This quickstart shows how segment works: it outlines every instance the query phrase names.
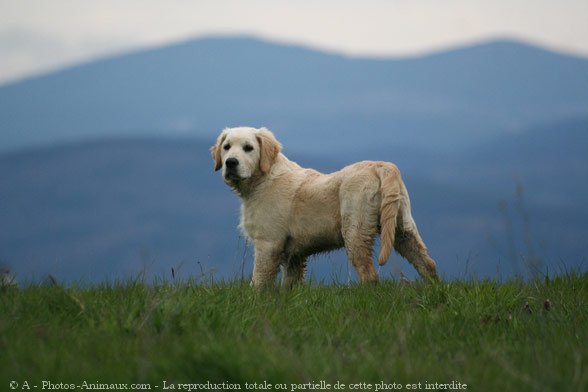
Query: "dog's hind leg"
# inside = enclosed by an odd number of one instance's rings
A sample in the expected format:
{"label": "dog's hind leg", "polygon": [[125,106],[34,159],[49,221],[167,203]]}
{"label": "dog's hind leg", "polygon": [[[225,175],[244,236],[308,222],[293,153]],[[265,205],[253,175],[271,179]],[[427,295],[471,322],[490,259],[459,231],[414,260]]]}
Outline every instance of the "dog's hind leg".
{"label": "dog's hind leg", "polygon": [[361,283],[375,283],[379,280],[373,264],[372,255],[372,249],[374,241],[374,236],[367,233],[362,233],[361,230],[350,229],[343,235],[345,242],[345,246],[348,257],[355,269]]}
{"label": "dog's hind leg", "polygon": [[398,253],[410,262],[415,268],[421,277],[421,278],[426,279],[439,280],[435,262],[429,255],[427,249],[414,224],[412,227],[397,231],[397,233],[394,246]]}
{"label": "dog's hind leg", "polygon": [[363,211],[356,211],[350,216],[343,216],[342,229],[342,234],[347,254],[350,261],[354,267],[361,283],[376,283],[378,279],[374,266],[372,257],[374,241],[378,231],[376,214],[367,214]]}
{"label": "dog's hind leg", "polygon": [[379,180],[363,175],[346,178],[341,187],[341,232],[348,257],[355,269],[361,283],[376,283],[378,278],[372,257],[374,241],[378,232],[379,216],[381,204],[381,195],[379,191]]}
{"label": "dog's hind leg", "polygon": [[402,197],[400,198],[399,215],[397,222],[396,235],[394,243],[394,247],[398,252],[402,256],[412,264],[423,279],[439,280],[435,262],[429,255],[426,247],[419,233],[415,222],[412,216],[410,199],[404,183],[401,183],[401,191]]}

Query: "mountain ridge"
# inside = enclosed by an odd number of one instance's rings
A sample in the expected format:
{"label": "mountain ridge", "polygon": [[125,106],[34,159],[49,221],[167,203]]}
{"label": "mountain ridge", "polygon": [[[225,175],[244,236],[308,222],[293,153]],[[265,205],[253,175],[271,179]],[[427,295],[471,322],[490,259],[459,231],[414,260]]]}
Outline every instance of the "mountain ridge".
{"label": "mountain ridge", "polygon": [[[360,59],[246,38],[194,40],[114,57],[0,89],[0,258],[14,267],[16,273],[51,273],[67,279],[127,276],[151,265],[159,275],[185,261],[190,274],[202,273],[201,266],[218,268],[225,279],[239,274],[244,252],[237,228],[239,202],[213,170],[209,147],[223,127],[241,125],[268,126],[283,144],[285,154],[303,166],[329,172],[361,159],[393,161],[399,165],[409,190],[419,228],[442,272],[448,276],[458,275],[464,259],[482,276],[491,276],[504,260],[511,264],[501,271],[514,271],[524,257],[528,241],[524,219],[532,219],[535,243],[550,270],[562,258],[575,268],[587,251],[584,238],[588,235],[587,183],[588,109],[588,61],[516,43],[500,41],[413,59]],[[328,266],[315,263],[319,276],[329,276]],[[405,265],[393,256],[390,273]],[[525,189],[525,212],[522,199],[513,189]],[[343,253],[325,256],[327,260],[344,259]],[[517,253],[508,249],[510,241],[518,247]]]}
{"label": "mountain ridge", "polygon": [[304,140],[318,138],[319,144],[330,141],[342,149],[356,145],[353,132],[369,133],[373,138],[390,139],[405,145],[444,144],[443,149],[457,143],[466,144],[489,135],[525,127],[530,123],[546,121],[554,117],[588,113],[588,60],[564,56],[521,44],[500,41],[415,59],[387,60],[360,59],[324,53],[293,45],[282,46],[249,38],[217,38],[190,41],[105,59],[0,88],[0,121],[3,131],[0,139],[4,150],[21,145],[120,135],[153,135],[188,134],[211,138],[224,126],[248,124],[283,130],[288,145],[295,149],[309,148]]}
{"label": "mountain ridge", "polygon": [[584,61],[588,61],[588,56],[571,53],[521,39],[506,37],[489,38],[471,42],[449,45],[445,47],[427,50],[417,54],[399,55],[360,55],[350,54],[340,51],[316,47],[302,43],[288,42],[250,35],[230,35],[210,35],[186,39],[159,45],[150,45],[89,59],[49,71],[22,77],[16,80],[0,83],[1,88],[36,80],[90,65],[124,57],[171,48],[189,45],[203,41],[217,41],[221,40],[250,41],[275,46],[297,49],[308,52],[318,53],[343,59],[366,61],[398,61],[426,59],[490,48],[500,47],[523,48],[527,50]]}
{"label": "mountain ridge", "polygon": [[[148,265],[152,274],[164,276],[183,263],[185,272],[192,275],[201,273],[200,268],[217,270],[216,278],[228,279],[238,276],[245,248],[237,230],[239,201],[214,170],[207,140],[170,140],[153,138],[87,141],[0,155],[0,225],[0,258],[22,279],[49,273],[68,282],[83,279],[98,281],[109,276],[131,276],[139,274]],[[518,159],[519,152],[510,148],[512,144],[527,146],[535,137],[531,132],[510,136],[495,145],[505,147],[498,163],[492,157],[472,161],[480,152],[466,151],[452,162],[445,162],[437,156],[428,157],[422,152],[398,158],[392,145],[386,153],[364,155],[358,151],[350,151],[344,157],[335,153],[317,156],[286,152],[289,157],[303,166],[326,172],[338,170],[351,161],[366,159],[381,159],[397,163],[409,190],[414,215],[424,239],[446,278],[459,276],[467,259],[472,272],[491,277],[502,259],[501,272],[507,276],[513,272],[513,263],[522,263],[527,254],[519,214],[519,202],[514,195],[515,186],[508,162]],[[584,202],[588,187],[578,185],[586,175],[547,177],[532,168],[522,172],[521,183],[525,190],[524,206],[531,222],[532,240],[549,271],[555,270],[562,258],[571,269],[581,265],[581,259],[587,250],[584,239],[588,232],[588,211]],[[569,136],[574,137],[580,126],[588,130],[588,120],[579,125],[564,124],[551,127],[562,137],[542,138],[537,151],[551,150],[553,155],[543,157],[543,161],[552,162],[553,170],[568,174],[569,163],[557,157],[568,154],[586,168],[587,157],[579,150],[568,151]],[[346,266],[343,252],[320,257],[309,266],[317,278],[327,278]],[[394,254],[386,268],[412,274],[411,267]],[[505,239],[508,234],[517,248],[517,260],[509,260]],[[576,196],[560,205],[549,202],[572,193]],[[499,212],[498,203],[508,206],[509,217]],[[439,170],[447,171],[457,178],[445,178],[438,174]],[[246,273],[251,272],[250,248],[246,264]],[[505,232],[505,220],[509,220],[512,233]],[[558,184],[559,194],[547,188]]]}

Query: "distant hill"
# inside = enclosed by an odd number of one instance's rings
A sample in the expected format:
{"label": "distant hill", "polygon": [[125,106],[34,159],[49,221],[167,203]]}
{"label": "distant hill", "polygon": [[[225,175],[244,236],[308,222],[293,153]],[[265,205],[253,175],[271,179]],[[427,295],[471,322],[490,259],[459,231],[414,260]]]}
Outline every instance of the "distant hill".
{"label": "distant hill", "polygon": [[[466,271],[488,276],[525,271],[529,258],[541,258],[543,270],[555,271],[582,266],[587,254],[588,212],[588,60],[554,53],[518,42],[496,41],[413,58],[393,59],[354,58],[245,38],[206,38],[105,59],[0,87],[0,266],[9,265],[20,278],[42,277],[49,273],[66,280],[117,278],[145,271],[152,275],[168,275],[173,267],[192,277],[214,269],[217,279],[241,276],[243,254],[247,255],[245,273],[251,269],[250,256],[237,232],[238,202],[213,170],[208,148],[222,127],[236,125],[265,125],[274,130],[284,145],[285,153],[303,165],[329,172],[362,158],[397,162],[407,182],[420,230],[445,277],[463,276]],[[343,253],[333,253],[310,265],[317,278],[347,277],[348,269]],[[382,274],[411,269],[395,255]]]}
{"label": "distant hill", "polygon": [[210,156],[205,145],[197,142],[172,142],[152,140],[138,141],[110,141],[68,145],[5,155],[0,158],[0,177],[3,185],[0,189],[1,211],[0,256],[22,277],[42,277],[49,273],[64,279],[82,279],[94,281],[148,271],[168,274],[172,266],[177,268],[183,261],[199,274],[198,261],[204,266],[226,262],[238,249],[236,229],[238,202],[213,174]]}
{"label": "distant hill", "polygon": [[588,114],[588,60],[559,54],[513,41],[495,41],[416,58],[396,59],[364,59],[324,53],[295,46],[275,44],[248,38],[207,38],[132,53],[98,61],[0,87],[0,149],[7,150],[19,147],[120,136],[184,136],[212,138],[222,127],[241,124],[265,125],[280,131],[284,142],[292,150],[318,153],[326,142],[334,149],[357,148],[359,135],[370,139],[364,143],[410,146],[432,150],[461,148],[477,141],[535,124]]}
{"label": "distant hill", "polygon": [[[239,202],[212,169],[208,142],[193,140],[166,140],[153,138],[86,142],[0,154],[0,259],[10,266],[21,281],[52,274],[59,279],[97,281],[136,275],[145,270],[148,275],[171,276],[172,266],[183,277],[213,272],[216,279],[240,277],[245,248],[237,230]],[[334,154],[318,157],[294,153],[289,156],[305,166],[331,171],[357,159],[385,159],[399,163],[410,192],[417,224],[444,277],[456,277],[471,273],[487,276],[507,276],[513,272],[527,272],[525,262],[531,253],[542,260],[541,272],[559,273],[566,268],[581,267],[588,250],[585,239],[588,234],[588,209],[585,204],[588,157],[583,149],[588,121],[577,121],[501,137],[485,152],[485,145],[448,156],[416,152],[409,154],[393,145],[368,153],[359,151],[340,156]],[[341,252],[320,257],[311,264],[311,273],[318,279],[347,279],[349,268]],[[394,254],[381,273],[384,277],[402,270],[410,277],[413,268]],[[512,173],[519,170],[524,190],[523,206],[519,206]],[[245,265],[245,276],[251,272],[251,251],[249,247]],[[501,213],[499,206],[501,200],[506,202]]]}

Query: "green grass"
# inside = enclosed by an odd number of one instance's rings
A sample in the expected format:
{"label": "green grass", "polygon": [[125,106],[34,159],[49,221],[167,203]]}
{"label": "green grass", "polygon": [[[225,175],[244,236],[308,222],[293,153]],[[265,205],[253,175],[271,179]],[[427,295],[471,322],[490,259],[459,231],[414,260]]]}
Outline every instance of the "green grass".
{"label": "green grass", "polygon": [[[588,391],[588,274],[568,274],[561,277],[530,282],[514,281],[503,283],[480,281],[406,285],[385,280],[376,286],[304,285],[291,291],[269,290],[258,293],[242,282],[199,285],[188,282],[148,285],[138,282],[64,288],[59,286],[4,287],[0,289],[0,390],[6,389],[10,380],[40,384],[42,380],[69,383],[93,382],[108,383],[145,382],[162,391],[163,383],[234,382],[245,388],[245,382],[264,382],[289,384],[324,380],[329,383],[370,383],[373,391],[377,382],[406,384],[413,383],[447,383],[454,380],[468,385],[468,390],[483,391],[537,390]],[[551,304],[548,311],[543,305],[547,298]]]}

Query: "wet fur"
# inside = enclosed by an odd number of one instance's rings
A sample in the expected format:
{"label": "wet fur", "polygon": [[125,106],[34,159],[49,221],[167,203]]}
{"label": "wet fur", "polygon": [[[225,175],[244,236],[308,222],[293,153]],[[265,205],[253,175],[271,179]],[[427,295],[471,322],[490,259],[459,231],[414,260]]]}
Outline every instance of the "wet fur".
{"label": "wet fur", "polygon": [[[377,282],[378,277],[372,259],[374,240],[378,234],[382,240],[378,263],[383,266],[394,248],[413,265],[424,279],[437,279],[436,266],[419,234],[410,209],[410,199],[398,169],[393,163],[366,161],[355,163],[329,175],[301,167],[281,153],[281,145],[269,130],[243,127],[225,129],[211,148],[216,170],[222,170],[224,180],[241,198],[241,228],[254,244],[255,252],[252,286],[261,287],[274,281],[280,267],[282,272],[282,285],[289,287],[303,280],[308,256],[318,253],[344,247],[361,282]],[[232,172],[225,166],[228,158],[239,160],[238,170]]]}

